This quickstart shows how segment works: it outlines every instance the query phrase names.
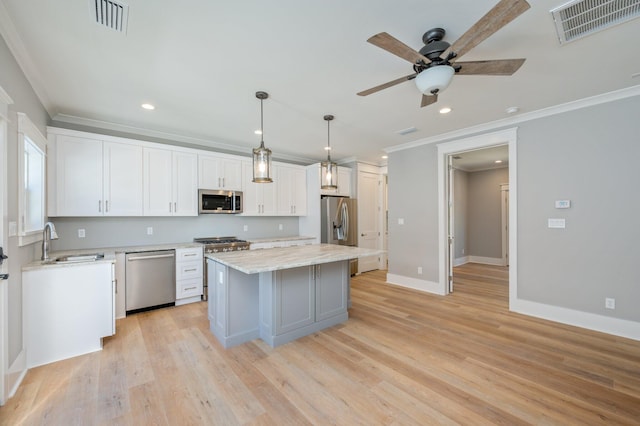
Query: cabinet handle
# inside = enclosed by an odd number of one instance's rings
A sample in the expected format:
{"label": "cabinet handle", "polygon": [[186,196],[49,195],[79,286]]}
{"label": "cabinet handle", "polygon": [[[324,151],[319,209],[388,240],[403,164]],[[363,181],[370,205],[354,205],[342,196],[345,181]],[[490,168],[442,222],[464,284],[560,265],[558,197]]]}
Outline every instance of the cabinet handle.
{"label": "cabinet handle", "polygon": [[221,187],[221,179],[222,178],[218,177],[218,187]]}
{"label": "cabinet handle", "polygon": [[193,269],[185,269],[184,272],[194,272],[198,270],[195,268],[191,268]]}
{"label": "cabinet handle", "polygon": [[109,212],[109,202],[107,199],[105,202],[105,212]]}
{"label": "cabinet handle", "polygon": [[102,202],[103,201],[99,200],[99,208],[98,210],[101,214],[102,210]]}
{"label": "cabinet handle", "polygon": [[184,257],[189,257],[198,255],[195,253],[190,253],[188,254],[184,254]]}
{"label": "cabinet handle", "polygon": [[172,210],[172,204],[173,203],[169,202],[169,211],[171,214]]}
{"label": "cabinet handle", "polygon": [[194,290],[198,287],[193,286],[195,287],[192,287],[184,288],[184,291],[190,290]]}
{"label": "cabinet handle", "polygon": [[226,187],[226,184],[224,176],[222,179],[222,186],[223,188]]}
{"label": "cabinet handle", "polygon": [[177,213],[177,202],[174,202],[174,213]]}

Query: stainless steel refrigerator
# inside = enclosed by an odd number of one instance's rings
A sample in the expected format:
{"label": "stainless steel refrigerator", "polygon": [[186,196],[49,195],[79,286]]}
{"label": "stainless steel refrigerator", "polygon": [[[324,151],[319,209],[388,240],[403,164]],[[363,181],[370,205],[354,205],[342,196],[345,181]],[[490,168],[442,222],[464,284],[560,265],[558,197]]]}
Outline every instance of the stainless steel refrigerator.
{"label": "stainless steel refrigerator", "polygon": [[[346,197],[335,197],[330,196],[321,198],[321,243],[337,244],[351,246],[357,246],[358,239],[357,230],[357,200]],[[353,259],[350,265],[351,275],[357,273],[358,266],[357,259]]]}

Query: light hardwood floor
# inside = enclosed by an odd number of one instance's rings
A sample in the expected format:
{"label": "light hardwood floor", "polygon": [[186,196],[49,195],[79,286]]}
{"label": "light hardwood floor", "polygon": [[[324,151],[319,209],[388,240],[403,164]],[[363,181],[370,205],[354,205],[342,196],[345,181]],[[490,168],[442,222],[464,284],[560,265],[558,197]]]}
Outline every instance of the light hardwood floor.
{"label": "light hardwood floor", "polygon": [[102,351],[30,370],[15,397],[0,409],[0,425],[73,425],[334,424],[466,424],[560,424],[640,424],[640,342],[634,341],[515,314],[507,311],[507,274],[505,268],[469,264],[455,269],[455,293],[444,298],[385,284],[385,271],[364,274],[351,280],[353,304],[348,322],[274,349],[257,340],[225,351],[208,331],[205,302],[134,315],[118,321],[116,336],[106,339]]}

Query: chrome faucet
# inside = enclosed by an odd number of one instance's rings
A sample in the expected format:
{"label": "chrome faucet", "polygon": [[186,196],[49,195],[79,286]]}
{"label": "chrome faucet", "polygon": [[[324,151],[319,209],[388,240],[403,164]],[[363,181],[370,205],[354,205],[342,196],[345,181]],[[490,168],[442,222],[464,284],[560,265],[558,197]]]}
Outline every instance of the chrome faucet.
{"label": "chrome faucet", "polygon": [[[49,259],[49,248],[50,240],[58,239],[58,236],[56,232],[54,224],[52,222],[48,222],[44,225],[43,232],[42,251],[42,255],[41,260],[45,261]],[[50,232],[47,234],[47,230]]]}

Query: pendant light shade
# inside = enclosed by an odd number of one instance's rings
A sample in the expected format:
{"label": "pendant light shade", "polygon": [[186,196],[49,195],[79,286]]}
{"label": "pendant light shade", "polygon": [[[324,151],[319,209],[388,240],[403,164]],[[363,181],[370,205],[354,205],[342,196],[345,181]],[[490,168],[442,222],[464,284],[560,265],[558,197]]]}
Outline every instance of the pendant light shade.
{"label": "pendant light shade", "polygon": [[327,160],[322,162],[321,163],[321,189],[337,189],[338,167],[336,163],[331,161],[330,152],[331,149],[330,144],[330,122],[334,119],[334,115],[325,115],[323,119],[327,121],[328,136],[327,147]]}
{"label": "pendant light shade", "polygon": [[256,93],[256,97],[260,99],[261,121],[261,142],[258,148],[253,149],[253,177],[252,181],[256,183],[270,183],[274,181],[271,177],[272,163],[271,157],[272,151],[264,146],[263,113],[263,100],[268,98],[268,93],[260,91]]}

